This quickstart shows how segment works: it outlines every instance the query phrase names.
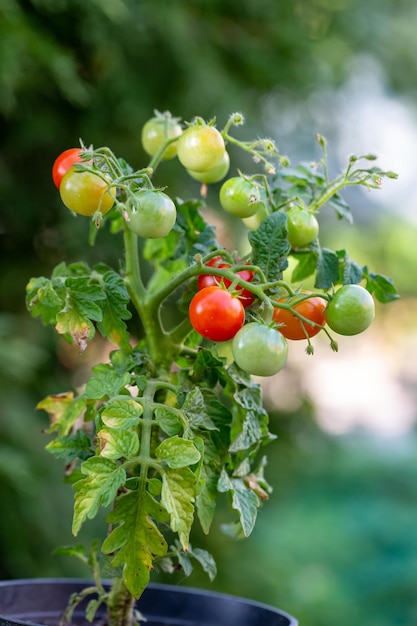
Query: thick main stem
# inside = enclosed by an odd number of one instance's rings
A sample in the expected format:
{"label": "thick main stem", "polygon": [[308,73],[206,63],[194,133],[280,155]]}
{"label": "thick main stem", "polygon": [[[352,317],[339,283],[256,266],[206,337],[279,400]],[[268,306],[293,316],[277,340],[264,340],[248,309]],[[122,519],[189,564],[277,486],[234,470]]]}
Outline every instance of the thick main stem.
{"label": "thick main stem", "polygon": [[135,603],[135,599],[125,586],[121,578],[115,578],[112,584],[107,603],[107,608],[108,626],[136,626],[136,620],[134,612]]}

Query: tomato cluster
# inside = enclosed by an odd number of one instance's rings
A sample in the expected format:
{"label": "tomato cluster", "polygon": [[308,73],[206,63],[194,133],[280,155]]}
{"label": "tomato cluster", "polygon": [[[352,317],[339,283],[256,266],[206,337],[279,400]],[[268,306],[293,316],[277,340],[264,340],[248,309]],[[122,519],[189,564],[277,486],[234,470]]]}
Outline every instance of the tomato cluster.
{"label": "tomato cluster", "polygon": [[[231,255],[212,255],[197,275],[197,289],[189,305],[189,319],[194,330],[207,340],[214,342],[231,342],[233,359],[242,370],[260,376],[269,376],[279,372],[286,363],[288,352],[287,340],[306,340],[311,351],[310,339],[327,328],[341,335],[353,335],[364,331],[372,322],[375,312],[373,296],[359,284],[346,284],[333,293],[315,293],[275,287],[270,291],[259,268],[231,261]],[[152,158],[148,168],[137,178],[123,171],[119,175],[102,160],[98,163],[80,148],[70,148],[57,157],[52,169],[53,180],[66,207],[76,213],[91,217],[107,213],[116,205],[127,229],[139,237],[150,239],[166,237],[173,230],[177,217],[177,206],[166,193],[153,187],[148,175],[160,161],[176,157],[192,178],[204,184],[216,183],[224,179],[230,169],[230,160],[223,134],[214,126],[198,118],[184,129],[177,119],[166,113],[157,112],[141,129],[142,148]],[[291,252],[314,250],[319,231],[315,210],[298,198],[276,207],[264,175],[245,176],[239,172],[222,183],[219,193],[219,205],[230,215],[241,219],[249,229],[257,229],[270,214],[277,210],[285,215],[286,233],[282,236]]]}

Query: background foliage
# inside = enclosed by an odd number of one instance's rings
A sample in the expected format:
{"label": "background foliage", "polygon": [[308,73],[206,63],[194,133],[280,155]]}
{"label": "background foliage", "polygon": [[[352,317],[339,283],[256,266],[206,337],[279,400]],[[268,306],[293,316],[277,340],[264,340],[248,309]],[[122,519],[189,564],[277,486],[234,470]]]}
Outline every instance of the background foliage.
{"label": "background foliage", "polygon": [[[72,493],[61,488],[61,467],[43,451],[45,418],[33,409],[40,398],[73,385],[101,353],[102,345],[92,346],[88,357],[79,357],[28,316],[24,307],[24,289],[29,277],[50,272],[51,267],[64,258],[114,262],[118,255],[103,235],[94,250],[87,247],[85,223],[65,212],[49,175],[55,156],[81,138],[88,144],[107,145],[138,167],[145,160],[139,139],[141,126],[156,107],[187,119],[197,114],[223,123],[230,112],[241,109],[249,121],[246,131],[274,136],[283,153],[314,155],[314,133],[322,132],[338,142],[345,122],[354,133],[356,121],[354,104],[344,102],[348,120],[343,120],[331,94],[340,93],[355,73],[379,72],[388,93],[406,103],[413,118],[416,105],[417,45],[415,41],[416,4],[411,0],[301,0],[290,2],[271,0],[89,0],[0,0],[0,185],[1,189],[0,360],[0,523],[1,577],[84,574],[71,563],[50,557],[51,550],[70,538]],[[415,436],[410,430],[406,446],[396,441],[369,441],[360,434],[334,438],[318,427],[315,406],[307,395],[292,411],[271,405],[274,432],[280,434],[268,470],[275,494],[265,507],[254,535],[244,544],[235,544],[219,533],[202,541],[218,558],[217,588],[281,606],[312,626],[366,622],[369,626],[412,626],[417,620]],[[378,223],[371,206],[352,245],[372,256],[372,266],[393,275],[405,301],[400,322],[413,338],[415,304],[415,232],[391,194],[390,206]],[[163,171],[171,194],[198,194],[198,187],[170,162]],[[208,585],[208,581],[197,576],[189,584]],[[384,338],[398,340],[384,326]],[[386,121],[380,116],[380,131],[383,135]],[[333,237],[333,224],[327,224],[328,236]],[[414,384],[408,372],[402,371],[403,378]]]}

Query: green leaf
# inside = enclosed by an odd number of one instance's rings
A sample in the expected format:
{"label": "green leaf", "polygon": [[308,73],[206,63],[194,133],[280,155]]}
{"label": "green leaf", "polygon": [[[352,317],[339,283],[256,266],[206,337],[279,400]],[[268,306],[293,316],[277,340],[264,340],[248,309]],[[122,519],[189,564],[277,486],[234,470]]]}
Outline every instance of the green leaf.
{"label": "green leaf", "polygon": [[97,436],[100,441],[100,456],[105,458],[117,460],[123,458],[129,458],[137,454],[139,447],[139,440],[137,432],[130,430],[116,430],[104,428],[97,433]]}
{"label": "green leaf", "polygon": [[86,406],[86,400],[82,396],[74,398],[73,392],[65,392],[65,393],[48,396],[37,404],[36,408],[44,410],[49,414],[51,425],[48,432],[52,432],[58,429],[58,433],[61,437],[67,435],[69,431],[85,410]]}
{"label": "green leaf", "polygon": [[63,546],[56,548],[53,552],[54,555],[59,556],[70,556],[76,558],[80,560],[84,563],[88,563],[88,558],[86,554],[85,547],[82,545],[77,545],[75,546]]}
{"label": "green leaf", "polygon": [[201,428],[209,430],[215,430],[216,427],[207,412],[203,394],[199,387],[194,387],[186,396],[185,400],[181,408],[181,412],[183,416],[186,427],[185,431],[186,435],[191,437],[194,430]]}
{"label": "green leaf", "polygon": [[131,397],[127,396],[126,399],[118,399],[109,402],[101,413],[101,419],[104,425],[113,429],[128,429],[138,425],[143,409],[141,405]]}
{"label": "green leaf", "polygon": [[338,250],[337,255],[339,259],[340,267],[340,281],[343,285],[348,284],[358,284],[362,280],[363,274],[363,270],[361,266],[350,258],[349,253],[345,250]]}
{"label": "green leaf", "polygon": [[319,289],[328,290],[339,281],[339,259],[337,253],[328,249],[324,248],[319,251],[319,256],[317,266],[317,271],[315,283],[315,288]]}
{"label": "green leaf", "polygon": [[97,457],[91,457],[81,465],[81,471],[86,477],[75,483],[73,487],[76,492],[75,496],[74,513],[72,532],[76,536],[84,522],[88,519],[92,519],[96,516],[100,506],[106,507],[110,505],[115,498],[120,487],[126,483],[126,475],[125,470],[117,465],[112,461],[108,459]]}
{"label": "green leaf", "polygon": [[[231,444],[228,450],[233,453],[252,449],[257,450],[260,445],[270,442],[275,438],[268,430],[269,417],[262,405],[262,395],[260,387],[238,389],[234,395],[236,406],[234,410],[234,419],[231,432]],[[244,410],[238,410],[240,406]]]}
{"label": "green leaf", "polygon": [[316,270],[318,260],[319,256],[316,251],[309,251],[304,253],[294,253],[293,256],[298,262],[292,273],[291,278],[293,282],[301,282],[313,274]]}
{"label": "green leaf", "polygon": [[260,504],[259,499],[253,491],[247,487],[244,481],[240,478],[231,478],[224,469],[219,479],[218,489],[221,493],[230,492],[232,496],[232,508],[238,512],[240,522],[244,536],[247,537],[251,534],[255,524],[257,516],[257,510]]}
{"label": "green leaf", "polygon": [[267,281],[274,281],[282,279],[282,272],[288,267],[288,255],[291,249],[287,236],[288,232],[287,227],[287,216],[284,212],[278,211],[266,217],[261,223],[257,230],[248,233],[248,238],[253,250],[253,256],[252,260],[254,265],[258,265],[265,274]]}
{"label": "green leaf", "polygon": [[40,278],[32,278],[29,282],[26,288],[26,304],[28,309],[33,317],[40,317],[44,325],[55,324],[57,315],[64,306],[65,302],[59,291],[55,289],[50,280],[41,276]]}
{"label": "green leaf", "polygon": [[85,460],[94,454],[90,439],[82,430],[78,430],[74,435],[67,435],[58,437],[47,444],[46,449],[54,455],[58,459],[65,459],[66,463],[68,463],[76,459]]}
{"label": "green leaf", "polygon": [[155,454],[156,458],[168,465],[168,467],[173,469],[186,467],[198,463],[201,457],[200,453],[192,441],[176,436],[164,440],[156,449]]}
{"label": "green leaf", "polygon": [[175,469],[168,468],[164,471],[162,477],[162,482],[161,503],[168,512],[170,516],[170,526],[172,531],[178,533],[179,539],[184,550],[188,549],[189,536],[194,517],[194,507],[196,487],[196,475],[187,467]]}
{"label": "green leaf", "polygon": [[130,380],[130,374],[127,372],[121,375],[110,366],[112,365],[100,363],[92,368],[94,374],[87,382],[84,394],[85,397],[90,399],[101,400],[107,397],[111,398],[121,393],[125,386],[129,384]]}
{"label": "green leaf", "polygon": [[[102,276],[105,299],[101,305],[102,311],[102,320],[97,322],[97,327],[103,337],[108,339],[112,343],[126,350],[130,350],[129,335],[126,325],[124,321],[131,318],[131,314],[127,307],[130,299],[121,276],[112,270],[107,270]],[[100,271],[100,265],[94,269]]]}
{"label": "green leaf", "polygon": [[377,300],[383,303],[387,303],[395,300],[400,297],[392,279],[383,275],[370,272],[366,266],[363,270],[366,281],[366,288],[375,296]]}
{"label": "green leaf", "polygon": [[192,548],[191,545],[188,554],[191,558],[192,557],[198,561],[204,570],[208,575],[211,582],[215,579],[217,573],[217,569],[216,564],[212,555],[207,551],[200,548]]}
{"label": "green leaf", "polygon": [[345,218],[349,223],[353,224],[353,218],[350,207],[341,197],[339,194],[334,194],[332,198],[327,202],[335,211],[339,219]]}
{"label": "green leaf", "polygon": [[171,409],[168,407],[158,407],[155,411],[155,419],[158,424],[163,431],[170,437],[179,434],[183,428],[181,422],[178,411]]}
{"label": "green leaf", "polygon": [[139,598],[148,584],[153,563],[154,557],[161,557],[166,554],[168,546],[153,518],[164,519],[164,512],[161,506],[147,493],[139,493],[133,491],[118,497],[113,510],[109,514],[106,521],[110,524],[118,524],[103,542],[102,551],[106,554],[115,554],[111,562],[112,567],[123,567],[122,577],[127,588],[135,598]]}

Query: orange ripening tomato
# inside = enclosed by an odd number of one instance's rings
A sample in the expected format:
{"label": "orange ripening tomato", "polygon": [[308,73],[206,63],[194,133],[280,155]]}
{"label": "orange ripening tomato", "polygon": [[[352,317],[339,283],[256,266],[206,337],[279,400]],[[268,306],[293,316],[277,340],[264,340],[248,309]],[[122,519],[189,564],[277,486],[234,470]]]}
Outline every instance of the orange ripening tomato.
{"label": "orange ripening tomato", "polygon": [[[289,310],[275,307],[273,314],[273,320],[278,324],[282,324],[278,329],[287,339],[296,340],[300,340],[315,336],[321,330],[320,326],[311,325],[307,322],[301,320]],[[284,301],[288,304],[291,304],[296,311],[308,319],[322,326],[325,325],[326,321],[324,312],[327,305],[327,300],[317,296],[306,299],[298,302],[300,296],[294,296]],[[303,292],[304,295],[309,292]]]}

